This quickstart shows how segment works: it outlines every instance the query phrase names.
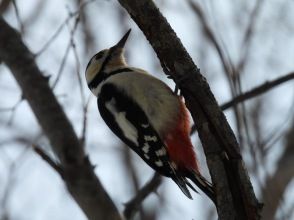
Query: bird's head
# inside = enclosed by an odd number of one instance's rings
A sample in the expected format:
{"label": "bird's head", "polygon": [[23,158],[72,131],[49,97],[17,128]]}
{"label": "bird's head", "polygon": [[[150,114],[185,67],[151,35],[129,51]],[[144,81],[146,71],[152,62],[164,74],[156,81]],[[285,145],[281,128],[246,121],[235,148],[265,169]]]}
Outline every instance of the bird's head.
{"label": "bird's head", "polygon": [[87,83],[91,91],[97,96],[96,92],[93,91],[98,87],[100,83],[104,81],[104,80],[111,71],[121,68],[125,68],[126,64],[124,56],[124,46],[127,40],[130,33],[131,29],[127,31],[127,32],[117,44],[112,47],[111,48],[102,50],[93,56],[90,60],[86,68],[85,76],[86,78]]}

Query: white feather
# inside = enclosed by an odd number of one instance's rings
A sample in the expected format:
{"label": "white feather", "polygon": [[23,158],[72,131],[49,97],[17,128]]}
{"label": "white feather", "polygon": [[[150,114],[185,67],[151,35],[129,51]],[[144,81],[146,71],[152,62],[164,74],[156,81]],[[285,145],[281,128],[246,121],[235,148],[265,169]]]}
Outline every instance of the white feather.
{"label": "white feather", "polygon": [[118,112],[115,106],[115,100],[113,97],[110,101],[105,104],[106,107],[111,113],[114,117],[116,122],[122,131],[125,137],[131,141],[137,146],[139,145],[138,142],[138,132],[134,126],[126,117],[126,112]]}

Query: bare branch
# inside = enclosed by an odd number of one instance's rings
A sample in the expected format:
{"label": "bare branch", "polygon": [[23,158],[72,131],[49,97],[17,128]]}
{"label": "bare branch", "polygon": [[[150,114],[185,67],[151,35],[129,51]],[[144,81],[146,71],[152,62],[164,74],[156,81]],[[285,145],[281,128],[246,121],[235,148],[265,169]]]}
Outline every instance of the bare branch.
{"label": "bare branch", "polygon": [[4,108],[0,108],[0,112],[4,112],[11,111],[11,114],[8,120],[7,124],[10,125],[11,125],[16,111],[18,107],[22,102],[24,99],[24,98],[22,95],[21,98],[11,107]]}
{"label": "bare branch", "polygon": [[142,203],[150,193],[154,192],[157,189],[161,182],[161,176],[157,173],[155,173],[151,180],[143,187],[141,188],[135,197],[125,204],[124,217],[125,215],[126,219],[131,219],[138,210],[140,207]]}
{"label": "bare branch", "polygon": [[234,95],[233,89],[234,87],[232,83],[232,70],[230,65],[226,58],[220,45],[217,40],[206,19],[202,10],[199,5],[195,2],[191,0],[188,1],[195,14],[197,15],[203,28],[203,30],[205,34],[215,48],[218,54],[221,61],[222,66],[225,74],[227,78],[228,83],[230,84],[231,91]]}
{"label": "bare branch", "polygon": [[59,165],[51,159],[49,155],[48,155],[37,145],[32,145],[34,151],[45,161],[62,177],[64,176],[63,173],[61,166]]}
{"label": "bare branch", "polygon": [[[80,74],[80,64],[78,55],[76,50],[76,46],[74,42],[74,36],[76,32],[78,25],[80,21],[80,17],[78,14],[75,18],[75,22],[74,23],[73,28],[70,28],[70,37],[66,50],[59,68],[57,76],[55,80],[52,85],[52,88],[55,88],[60,79],[62,73],[66,63],[71,47],[72,48],[76,62],[76,72],[78,80],[80,91],[80,93],[83,107],[85,104],[85,99],[83,91],[83,86]],[[69,12],[69,18],[76,13],[73,13]],[[69,27],[69,23],[66,23],[68,27]]]}
{"label": "bare branch", "polygon": [[[241,88],[240,77],[238,73],[236,72],[233,64],[228,54],[225,49],[226,49],[223,42],[223,50],[217,39],[213,31],[210,27],[209,23],[206,18],[203,11],[199,5],[195,2],[191,0],[189,0],[189,3],[192,9],[198,17],[203,28],[203,30],[209,40],[215,48],[219,57],[223,68],[223,72],[229,85],[231,96],[234,97],[241,92]],[[244,111],[244,107],[242,105],[243,109],[239,108],[237,107],[239,106],[233,106],[234,113],[237,130],[238,138],[240,146],[241,148],[243,145],[242,127],[243,125],[242,120],[245,116],[243,111],[243,115],[242,113],[242,109]],[[246,123],[246,120],[243,121]]]}
{"label": "bare branch", "polygon": [[4,192],[1,199],[0,200],[0,206],[2,210],[1,209],[0,219],[9,219],[8,204],[9,199],[15,187],[18,183],[16,176],[16,173],[18,168],[22,163],[22,162],[26,157],[28,155],[27,153],[29,148],[27,147],[25,147],[17,157],[17,158],[11,161],[9,161],[8,168],[8,172],[7,181],[4,187]]}
{"label": "bare branch", "polygon": [[20,33],[23,34],[24,32],[24,26],[22,21],[20,17],[20,15],[16,1],[17,0],[12,0],[12,4],[14,8],[16,16],[17,21],[19,24]]}
{"label": "bare branch", "polygon": [[62,23],[57,29],[51,37],[44,45],[35,55],[36,56],[38,56],[44,52],[54,41],[58,36],[62,30],[71,19],[79,15],[80,11],[90,3],[94,2],[96,0],[90,0],[88,1],[83,2],[85,3],[80,4],[79,9],[77,11],[70,13],[70,14]]}
{"label": "bare branch", "polygon": [[130,181],[131,181],[135,192],[137,193],[139,189],[139,183],[138,176],[136,172],[134,164],[132,158],[132,154],[131,149],[123,144],[121,144],[125,146],[120,146],[123,148],[122,153],[122,157],[123,155],[125,169],[128,174],[130,177]]}
{"label": "bare branch", "polygon": [[[84,53],[87,54],[90,50],[94,48],[94,43],[97,36],[94,36],[94,30],[92,30],[92,26],[90,22],[89,23],[90,18],[89,14],[86,11],[84,6],[80,11],[81,23],[82,29],[81,33],[84,37],[83,38],[84,49]],[[83,0],[75,0],[77,6],[78,4],[79,8],[82,3],[83,5]]]}
{"label": "bare branch", "polygon": [[263,215],[263,219],[274,220],[278,207],[284,196],[284,193],[288,185],[293,180],[294,174],[293,159],[294,161],[294,121],[292,121],[292,125],[288,133],[285,138],[286,142],[284,151],[278,162],[277,168],[274,174],[268,177],[262,190],[262,197],[264,198],[266,205],[264,208],[262,215]]}
{"label": "bare branch", "polygon": [[46,1],[37,1],[34,5],[34,11],[33,11],[28,15],[24,18],[23,23],[25,27],[29,25],[29,26],[33,26],[38,20],[39,22],[39,18],[44,15],[44,11],[47,9],[47,5],[48,6]]}
{"label": "bare branch", "polygon": [[61,61],[61,63],[59,69],[57,73],[57,77],[56,78],[52,84],[52,88],[54,89],[59,81],[61,76],[67,60],[70,50],[71,46],[70,43],[69,43],[66,48],[64,55]]}
{"label": "bare branch", "polygon": [[[252,90],[246,92],[238,96],[237,96],[230,101],[227,102],[221,105],[220,108],[224,111],[240,103],[248,100],[255,97],[260,95],[272,89],[281,84],[291,80],[294,79],[294,72],[292,72],[288,74],[272,81],[268,82],[265,83],[252,89]],[[195,125],[193,125],[191,130],[191,134],[193,134],[196,130],[196,129]]]}
{"label": "bare branch", "polygon": [[79,87],[80,89],[80,93],[83,107],[84,105],[85,107],[85,99],[83,91],[83,87],[82,80],[80,74],[80,63],[78,55],[76,48],[76,45],[74,41],[74,35],[77,29],[78,25],[80,21],[80,16],[77,16],[75,20],[74,26],[73,27],[70,31],[70,40],[69,44],[72,48],[75,60],[76,68],[76,72],[78,80]]}
{"label": "bare branch", "polygon": [[82,132],[80,140],[82,148],[83,147],[85,147],[86,138],[87,124],[87,115],[90,102],[92,96],[90,96],[87,101],[86,103],[83,107],[83,119]]}
{"label": "bare branch", "polygon": [[263,4],[266,1],[262,0],[258,0],[260,1],[256,1],[255,6],[250,16],[250,20],[248,25],[245,31],[242,48],[241,51],[242,51],[242,55],[238,63],[236,68],[237,70],[237,72],[242,72],[244,68],[247,61],[251,46],[252,39],[254,35],[255,24],[257,23],[257,20],[262,8]]}
{"label": "bare branch", "polygon": [[263,93],[268,91],[273,88],[281,84],[291,80],[294,79],[294,72],[292,72],[275,80],[268,82],[265,83],[260,86],[257,87],[236,97],[232,100],[220,106],[223,111],[233,106],[252,98],[257,96]]}

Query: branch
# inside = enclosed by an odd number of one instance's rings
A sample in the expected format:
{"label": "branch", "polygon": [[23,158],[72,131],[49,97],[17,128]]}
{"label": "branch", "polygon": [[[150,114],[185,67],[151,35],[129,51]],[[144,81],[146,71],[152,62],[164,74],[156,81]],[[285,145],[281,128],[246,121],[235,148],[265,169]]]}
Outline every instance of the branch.
{"label": "branch", "polygon": [[238,62],[236,68],[239,73],[243,72],[245,65],[248,59],[252,43],[253,39],[252,41],[255,31],[255,27],[260,14],[263,8],[263,6],[265,2],[264,0],[258,0],[260,1],[256,1],[254,8],[251,14],[250,15],[250,20],[247,27],[245,32],[241,50],[242,52],[241,57]]}
{"label": "branch", "polygon": [[34,151],[45,161],[63,178],[63,172],[61,166],[59,165],[51,159],[49,155],[48,155],[38,146],[36,145],[34,145],[32,146]]}
{"label": "branch", "polygon": [[48,48],[58,36],[62,30],[71,19],[79,15],[81,11],[82,10],[89,4],[95,1],[96,0],[88,0],[90,1],[85,1],[81,4],[80,5],[78,10],[74,12],[71,13],[62,23],[53,34],[50,38],[44,45],[35,55],[35,56],[39,56],[41,54],[46,50],[48,49]]}
{"label": "branch", "polygon": [[95,36],[95,29],[92,30],[92,26],[90,20],[91,17],[89,13],[86,12],[85,7],[81,7],[79,6],[85,3],[84,2],[83,0],[77,0],[75,1],[76,5],[80,7],[81,27],[82,29],[81,33],[83,36],[82,38],[84,47],[83,50],[84,50],[84,54],[88,54],[93,48],[97,48],[97,44],[95,44],[95,40],[97,39],[97,36]]}
{"label": "branch", "polygon": [[12,107],[0,108],[0,112],[5,112],[10,111],[11,113],[11,114],[8,120],[7,125],[11,125],[13,121],[13,119],[15,115],[17,109],[24,99],[22,95],[20,98]]}
{"label": "branch", "polygon": [[16,0],[12,0],[12,4],[14,8],[16,16],[17,21],[19,24],[20,33],[23,34],[24,32],[24,26],[22,20],[21,20],[19,11],[18,7],[16,3]]}
{"label": "branch", "polygon": [[[69,43],[72,49],[74,55],[76,67],[76,71],[78,82],[81,98],[82,103],[83,107],[85,105],[85,101],[82,79],[80,73],[80,63],[78,54],[74,38],[74,35],[77,29],[78,25],[80,21],[80,15],[76,17],[74,25],[70,30],[70,43]],[[69,28],[69,23],[68,26]],[[69,13],[70,15],[70,12]]]}
{"label": "branch", "polygon": [[215,48],[219,56],[223,68],[223,72],[224,72],[231,89],[232,94],[234,94],[234,86],[232,80],[233,75],[232,68],[226,57],[211,28],[210,27],[208,22],[203,12],[198,4],[198,3],[195,2],[191,0],[187,1],[194,12],[198,17],[202,26],[204,32],[208,39],[212,44]]}
{"label": "branch", "polygon": [[292,126],[289,131],[285,138],[286,142],[284,151],[278,161],[277,166],[275,173],[268,177],[265,182],[265,185],[262,190],[262,196],[266,204],[263,211],[262,215],[263,219],[271,220],[275,220],[275,215],[282,200],[283,200],[284,194],[286,190],[288,185],[290,184],[293,179],[294,173],[294,168],[293,164],[294,156],[294,120]]}
{"label": "branch", "polygon": [[[208,39],[212,44],[215,48],[219,56],[224,72],[225,76],[230,88],[231,96],[234,97],[241,93],[241,89],[240,76],[239,72],[237,72],[227,51],[224,42],[223,44],[224,50],[222,50],[221,46],[218,42],[216,37],[213,33],[212,29],[211,29],[202,9],[195,1],[189,0],[189,3],[192,9],[198,17],[201,24],[203,28],[203,31],[206,35]],[[233,112],[236,119],[235,121],[236,125],[239,143],[241,147],[244,145],[242,131],[244,126],[244,130],[247,131],[247,122],[246,118],[244,114],[245,110],[243,105],[241,109],[236,106],[234,106]]]}
{"label": "branch", "polygon": [[144,186],[140,189],[136,196],[130,200],[130,201],[125,204],[124,217],[125,215],[126,219],[132,219],[132,218],[139,209],[142,203],[150,193],[154,192],[159,186],[161,182],[162,178],[161,177],[158,173],[155,173],[151,180]]}
{"label": "branch", "polygon": [[[253,89],[233,98],[232,100],[225,103],[220,106],[220,108],[224,111],[232,107],[233,106],[235,106],[240,103],[248,100],[255,97],[260,95],[272,89],[281,84],[291,80],[294,79],[294,72],[292,72],[282,77],[281,77],[269,82],[267,82],[257,87],[253,88]],[[192,134],[196,131],[196,127],[194,124],[191,129],[191,134]]]}
{"label": "branch", "polygon": [[222,105],[221,104],[221,109],[224,110],[225,110],[240,103],[257,96],[260,95],[281,84],[291,80],[294,79],[294,72],[291,72],[291,73],[269,82],[267,82],[255,88],[236,97],[230,101]]}
{"label": "branch", "polygon": [[199,136],[207,158],[207,162],[214,185],[217,198],[217,207],[219,219],[223,220],[236,219],[259,219],[260,208],[256,198],[241,156],[239,146],[233,133],[223,113],[219,107],[204,77],[200,74],[200,70],[196,66],[171,27],[155,5],[153,1],[147,0],[134,1],[132,0],[118,0],[127,11],[143,32],[155,51],[166,74],[172,77],[181,90],[187,105],[196,124]]}
{"label": "branch", "polygon": [[[16,174],[18,170],[18,168],[22,165],[28,154],[27,153],[28,147],[25,147],[22,151],[16,158],[9,160],[7,167],[8,167],[7,180],[6,180],[2,190],[3,191],[0,200],[0,205],[1,209],[0,218],[2,220],[10,219],[10,208],[9,204],[11,194],[13,194],[13,191],[17,185],[17,184],[22,183],[21,181],[17,181]],[[1,153],[1,160],[3,163],[3,158],[2,156],[6,154]]]}
{"label": "branch", "polygon": [[35,63],[34,56],[28,49],[21,39],[19,33],[9,26],[0,15],[0,58],[10,69],[22,90],[24,97],[28,102],[45,134],[49,140],[53,150],[60,161],[61,166],[64,172],[64,180],[70,193],[89,219],[98,219],[121,220],[118,210],[104,189],[101,183],[96,176],[88,159],[85,155],[77,136],[74,131],[73,128],[57,100],[48,84],[48,80],[43,75]]}
{"label": "branch", "polygon": [[86,133],[87,129],[88,121],[87,115],[90,102],[92,96],[90,96],[87,101],[83,107],[83,117],[82,132],[81,136],[80,141],[82,147],[85,147],[86,141]]}

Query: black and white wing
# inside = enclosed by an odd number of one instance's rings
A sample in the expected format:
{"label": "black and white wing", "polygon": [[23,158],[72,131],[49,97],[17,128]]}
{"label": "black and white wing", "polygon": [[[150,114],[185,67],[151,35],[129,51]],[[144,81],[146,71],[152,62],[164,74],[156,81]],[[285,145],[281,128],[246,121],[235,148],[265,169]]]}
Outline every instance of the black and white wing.
{"label": "black and white wing", "polygon": [[147,117],[138,104],[137,104],[122,91],[111,83],[105,83],[101,89],[98,101],[98,107],[101,115],[107,125],[121,140],[135,151],[148,165],[161,174],[172,178],[178,185],[187,197],[192,198],[188,189],[187,189],[185,177],[179,174],[174,166],[170,162],[166,146],[164,144],[157,133],[149,122]]}

